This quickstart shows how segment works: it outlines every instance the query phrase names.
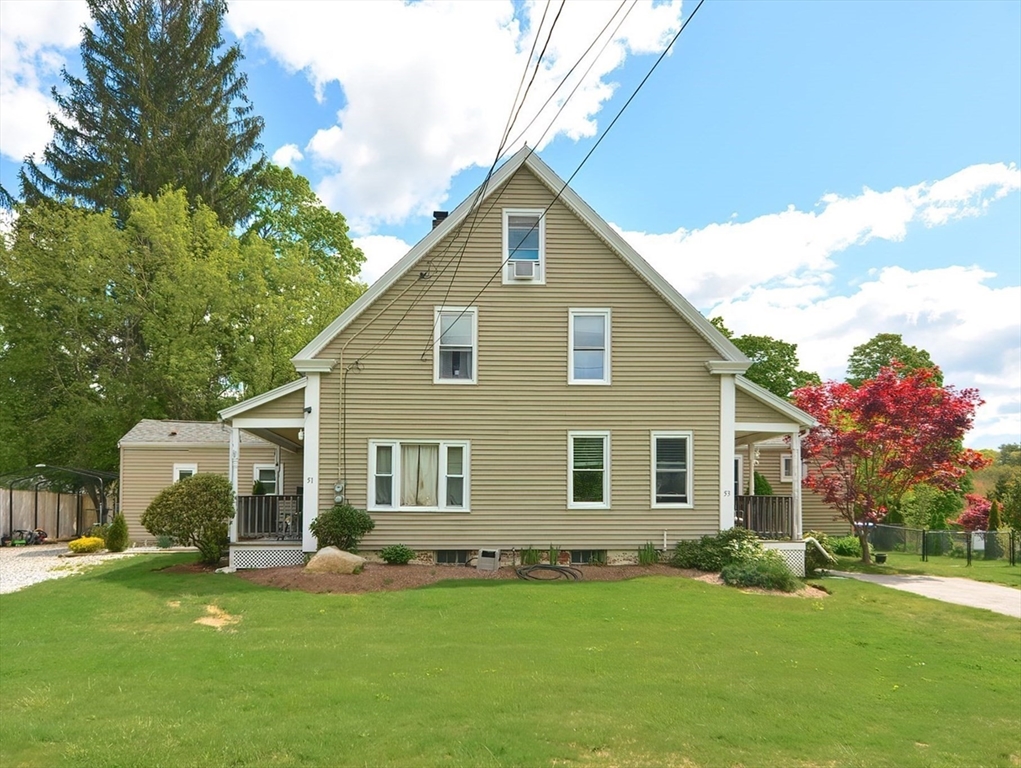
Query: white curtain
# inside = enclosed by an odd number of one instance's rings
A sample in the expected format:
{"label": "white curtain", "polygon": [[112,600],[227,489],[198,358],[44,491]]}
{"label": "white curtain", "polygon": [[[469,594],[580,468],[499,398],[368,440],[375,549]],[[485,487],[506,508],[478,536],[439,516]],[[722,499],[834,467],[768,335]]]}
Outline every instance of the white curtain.
{"label": "white curtain", "polygon": [[401,450],[401,506],[421,506],[434,507],[438,505],[438,483],[439,445],[402,445]]}

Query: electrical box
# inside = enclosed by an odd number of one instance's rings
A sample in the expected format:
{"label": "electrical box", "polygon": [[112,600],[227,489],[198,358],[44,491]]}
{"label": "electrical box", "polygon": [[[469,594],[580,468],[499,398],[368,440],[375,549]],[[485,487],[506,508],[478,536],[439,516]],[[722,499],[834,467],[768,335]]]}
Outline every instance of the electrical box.
{"label": "electrical box", "polygon": [[480,549],[478,555],[476,562],[476,568],[480,571],[494,571],[498,570],[500,562],[500,549]]}

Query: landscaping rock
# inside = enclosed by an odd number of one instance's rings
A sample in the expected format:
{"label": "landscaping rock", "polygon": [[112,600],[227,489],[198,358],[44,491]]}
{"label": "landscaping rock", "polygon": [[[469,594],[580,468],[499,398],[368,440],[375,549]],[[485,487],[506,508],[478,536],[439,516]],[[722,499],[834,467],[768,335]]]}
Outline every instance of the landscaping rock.
{"label": "landscaping rock", "polygon": [[358,555],[347,552],[333,546],[329,546],[321,549],[312,557],[305,567],[305,571],[316,573],[349,574],[357,573],[364,565],[366,560]]}

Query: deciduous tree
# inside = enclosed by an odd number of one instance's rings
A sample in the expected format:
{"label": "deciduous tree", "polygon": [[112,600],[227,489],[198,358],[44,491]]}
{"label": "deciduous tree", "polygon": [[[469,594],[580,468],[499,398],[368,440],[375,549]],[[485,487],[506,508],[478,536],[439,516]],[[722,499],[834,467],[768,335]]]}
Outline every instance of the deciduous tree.
{"label": "deciduous tree", "polygon": [[820,383],[820,377],[815,373],[801,370],[797,354],[797,345],[767,336],[749,335],[735,337],[724,324],[722,318],[716,317],[710,321],[742,351],[752,363],[743,376],[786,400],[793,390],[806,385]]}
{"label": "deciduous tree", "polygon": [[867,379],[874,378],[883,367],[888,367],[895,361],[900,363],[899,370],[904,373],[924,368],[933,370],[934,378],[937,384],[942,385],[942,374],[934,364],[926,350],[907,345],[903,342],[901,334],[880,333],[865,343],[854,348],[848,360],[847,373],[847,382],[857,387]]}

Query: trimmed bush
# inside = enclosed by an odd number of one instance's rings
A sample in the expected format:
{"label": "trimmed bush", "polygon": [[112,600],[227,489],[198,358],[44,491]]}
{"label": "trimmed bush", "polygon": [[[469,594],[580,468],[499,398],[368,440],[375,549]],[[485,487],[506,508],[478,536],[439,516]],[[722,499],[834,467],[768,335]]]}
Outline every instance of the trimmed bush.
{"label": "trimmed bush", "polygon": [[100,551],[104,548],[104,541],[101,537],[95,536],[86,536],[69,542],[69,550],[75,553],[92,553]]}
{"label": "trimmed bush", "polygon": [[[826,557],[812,544],[807,544],[805,555],[805,570],[806,576],[811,576],[816,575],[819,570],[833,565],[833,563]],[[805,534],[805,538],[812,538],[816,539],[826,552],[833,556],[834,554],[829,537],[825,532],[819,531],[809,531]]]}
{"label": "trimmed bush", "polygon": [[126,548],[129,542],[128,528],[123,514],[119,512],[113,517],[105,538],[106,548],[112,552],[123,552]]}
{"label": "trimmed bush", "polygon": [[142,515],[141,524],[156,537],[169,536],[179,543],[197,547],[200,553],[201,563],[214,564],[219,562],[224,547],[228,542],[228,526],[235,513],[234,493],[230,482],[223,476],[211,474],[197,474],[179,481],[161,491]]}
{"label": "trimmed bush", "polygon": [[761,496],[770,496],[774,493],[770,484],[765,476],[756,471],[753,476],[754,482],[754,495]]}
{"label": "trimmed bush", "polygon": [[415,558],[415,551],[408,547],[402,544],[398,544],[385,547],[379,551],[380,557],[387,563],[393,565],[405,565]]}
{"label": "trimmed bush", "polygon": [[831,538],[829,543],[834,554],[841,556],[858,557],[862,557],[861,543],[857,536],[848,536]]}
{"label": "trimmed bush", "polygon": [[310,531],[317,537],[319,548],[334,546],[344,551],[355,553],[361,539],[375,528],[374,520],[364,511],[357,509],[347,504],[337,504],[331,509],[321,512],[310,525]]}
{"label": "trimmed bush", "polygon": [[671,563],[675,567],[717,572],[730,563],[754,558],[762,551],[760,542],[755,533],[743,528],[730,528],[714,536],[703,536],[699,541],[683,540],[678,542]]}
{"label": "trimmed bush", "polygon": [[721,570],[721,577],[726,584],[734,586],[752,587],[789,592],[796,591],[800,586],[800,582],[790,571],[779,554],[772,551],[765,551],[758,557],[752,559],[730,563]]}

